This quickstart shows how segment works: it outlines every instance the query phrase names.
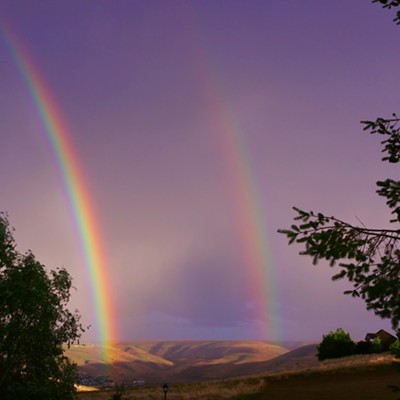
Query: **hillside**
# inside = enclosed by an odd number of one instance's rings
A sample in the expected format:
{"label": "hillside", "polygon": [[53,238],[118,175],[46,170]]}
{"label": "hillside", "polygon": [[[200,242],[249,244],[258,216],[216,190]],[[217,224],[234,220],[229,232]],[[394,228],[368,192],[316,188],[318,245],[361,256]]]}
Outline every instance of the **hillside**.
{"label": "hillside", "polygon": [[150,384],[158,384],[165,381],[172,382],[188,382],[201,381],[209,379],[220,379],[234,376],[254,374],[263,371],[266,367],[265,363],[288,352],[288,350],[278,345],[262,341],[145,341],[141,342],[129,342],[112,345],[106,349],[111,356],[112,363],[109,367],[101,363],[101,355],[104,349],[98,345],[86,344],[72,346],[67,352],[68,356],[77,363],[81,374],[95,377],[109,375],[116,382],[144,381]]}
{"label": "hillside", "polygon": [[263,374],[269,372],[289,371],[313,367],[319,364],[316,355],[316,345],[307,345],[295,350],[285,352],[275,357],[262,360],[261,356],[256,359],[254,358],[245,362],[238,362],[219,364],[194,364],[184,369],[179,375],[180,381],[189,382],[193,382],[205,380],[223,379]]}
{"label": "hillside", "polygon": [[[314,366],[304,367],[303,361],[308,359],[316,349],[306,346],[279,357],[280,366],[289,365],[289,370],[285,369],[278,371],[264,372],[258,375],[246,377],[181,384],[169,384],[168,400],[207,400],[211,399],[218,400],[262,400],[266,399],[273,400],[289,399],[294,400],[304,400],[317,399],[334,400],[338,399],[345,400],[364,399],[362,400],[398,399],[398,393],[393,392],[389,387],[398,384],[399,377],[398,367],[393,365],[394,359],[389,353],[365,355],[359,355],[317,362]],[[156,400],[162,398],[163,394],[161,385],[130,389],[126,392],[127,397],[139,400]],[[82,400],[109,400],[111,391],[97,391],[90,393],[80,393],[78,397]],[[275,363],[271,359],[271,367]],[[296,368],[295,365],[303,365]],[[222,370],[226,367],[221,365]]]}

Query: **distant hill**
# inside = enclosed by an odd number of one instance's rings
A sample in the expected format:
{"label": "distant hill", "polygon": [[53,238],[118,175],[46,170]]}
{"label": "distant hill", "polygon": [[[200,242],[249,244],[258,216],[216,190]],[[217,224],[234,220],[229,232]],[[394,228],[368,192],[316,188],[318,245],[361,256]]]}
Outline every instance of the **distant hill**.
{"label": "distant hill", "polygon": [[317,356],[317,344],[310,344],[298,348],[273,359],[266,362],[265,365],[265,371],[272,371],[287,370],[303,368],[308,368],[319,364]]}
{"label": "distant hill", "polygon": [[255,361],[255,360],[242,363],[229,363],[216,365],[211,364],[205,365],[194,365],[181,371],[179,378],[186,382],[194,382],[200,380],[206,380],[221,379],[248,376],[263,374],[269,372],[274,372],[295,370],[309,368],[318,365],[319,362],[316,356],[316,345],[307,345],[295,350],[286,352],[270,359]]}
{"label": "distant hill", "polygon": [[108,367],[101,363],[101,355],[104,349],[100,346],[92,344],[84,344],[72,346],[67,352],[68,356],[77,363],[81,374],[96,377],[109,374],[115,382],[130,382],[143,379],[147,384],[159,384],[163,382],[175,383],[182,382],[192,382],[258,374],[279,369],[288,369],[308,366],[317,363],[315,345],[310,345],[291,351],[279,345],[262,341],[137,341],[116,344],[110,346],[106,349],[111,355],[112,364]]}

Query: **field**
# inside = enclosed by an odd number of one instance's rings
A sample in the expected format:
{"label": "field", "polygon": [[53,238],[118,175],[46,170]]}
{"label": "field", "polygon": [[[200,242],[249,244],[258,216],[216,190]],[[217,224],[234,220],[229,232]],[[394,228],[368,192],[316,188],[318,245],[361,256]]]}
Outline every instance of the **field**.
{"label": "field", "polygon": [[257,400],[265,399],[272,400],[290,399],[295,400],[354,400],[358,399],[369,400],[382,400],[380,399],[394,400],[399,398],[399,394],[390,390],[389,385],[400,384],[400,373],[393,368],[384,367],[374,370],[367,371],[362,369],[350,371],[339,371],[329,374],[301,374],[297,376],[287,377],[280,380],[271,381],[267,380],[265,387],[258,393],[252,395],[240,397],[240,399]]}
{"label": "field", "polygon": [[[355,399],[378,400],[383,399],[394,400],[400,397],[398,393],[394,393],[388,386],[400,384],[400,371],[393,365],[394,359],[390,354],[376,355],[355,356],[334,360],[326,360],[320,363],[315,356],[315,346],[304,346],[293,351],[287,351],[283,354],[267,361],[236,363],[231,364],[232,354],[224,361],[228,360],[226,366],[219,357],[219,362],[212,364],[212,371],[217,372],[218,368],[223,371],[228,367],[238,367],[242,376],[236,378],[212,380],[207,380],[203,370],[202,377],[201,382],[185,383],[175,383],[168,381],[169,389],[167,396],[167,400],[187,400],[192,399],[207,400],[222,400],[226,399],[247,400],[280,400],[284,399],[299,400],[309,400],[318,399],[331,400],[335,399],[346,400]],[[163,399],[161,384],[147,386],[128,389],[124,395],[126,399]],[[107,390],[88,392],[81,392],[79,396],[80,400],[109,400],[115,390]],[[190,352],[196,351],[186,343],[186,351]],[[197,352],[204,344],[197,343],[195,347]],[[227,345],[223,344],[224,351],[218,346],[213,348],[225,352]],[[253,373],[257,369],[264,368],[263,372]],[[236,347],[243,351],[244,347]]]}
{"label": "field", "polygon": [[[365,400],[398,399],[399,395],[390,390],[389,385],[400,384],[400,372],[387,364],[385,365],[376,365],[372,367],[360,366],[347,369],[317,370],[267,376],[252,377],[229,380],[170,386],[167,396],[168,400],[188,400],[192,399],[205,400],[223,400],[227,399],[246,400],[280,400],[284,399],[299,400],[350,400],[361,399]],[[163,399],[162,387],[146,387],[127,391],[125,395],[127,399]],[[80,400],[108,400],[112,394],[112,390],[80,394]]]}

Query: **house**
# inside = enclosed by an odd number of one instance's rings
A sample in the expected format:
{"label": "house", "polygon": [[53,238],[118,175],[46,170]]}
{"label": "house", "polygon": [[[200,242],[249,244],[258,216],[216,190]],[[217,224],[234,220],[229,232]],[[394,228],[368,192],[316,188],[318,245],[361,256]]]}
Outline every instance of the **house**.
{"label": "house", "polygon": [[396,341],[396,337],[385,331],[385,330],[382,329],[375,333],[368,333],[365,338],[366,341],[371,343],[374,339],[378,338],[381,340],[382,348],[383,351],[388,351],[390,347],[390,345]]}

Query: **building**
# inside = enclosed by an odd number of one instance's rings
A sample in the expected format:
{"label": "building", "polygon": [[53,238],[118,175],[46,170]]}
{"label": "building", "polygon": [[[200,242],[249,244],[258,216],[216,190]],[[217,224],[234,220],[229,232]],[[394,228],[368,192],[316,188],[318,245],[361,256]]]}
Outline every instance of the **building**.
{"label": "building", "polygon": [[378,337],[381,341],[382,347],[382,351],[388,351],[390,347],[390,345],[396,341],[396,337],[382,329],[375,333],[368,333],[365,338],[366,341],[371,343],[372,342]]}

